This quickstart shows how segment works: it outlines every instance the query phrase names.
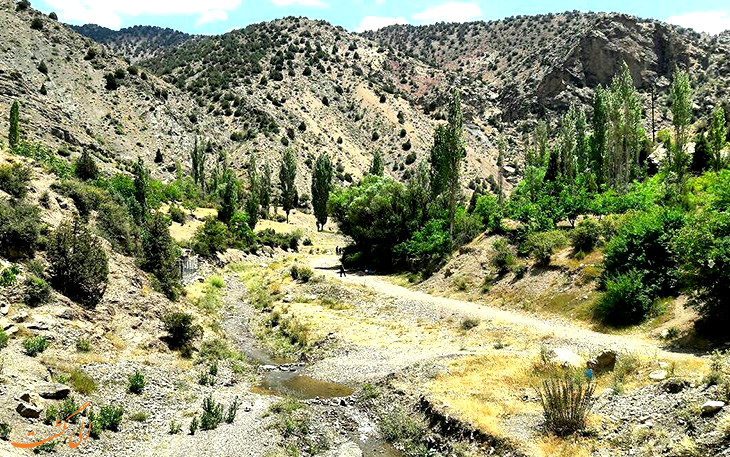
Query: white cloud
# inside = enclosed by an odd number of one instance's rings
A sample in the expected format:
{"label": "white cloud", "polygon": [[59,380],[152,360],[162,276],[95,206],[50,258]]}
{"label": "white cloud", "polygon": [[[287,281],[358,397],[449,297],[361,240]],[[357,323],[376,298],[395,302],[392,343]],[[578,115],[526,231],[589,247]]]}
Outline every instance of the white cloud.
{"label": "white cloud", "polygon": [[83,23],[93,23],[112,28],[119,28],[122,24],[122,16],[134,16],[143,14],[156,15],[169,15],[173,14],[188,15],[199,15],[199,23],[208,22],[227,19],[227,12],[236,9],[243,0],[110,0],[46,0],[47,4],[59,14],[61,20],[70,22]]}
{"label": "white cloud", "polygon": [[294,5],[299,6],[322,7],[328,7],[330,5],[320,0],[268,0],[272,3],[277,6],[290,6]]}
{"label": "white cloud", "polygon": [[673,16],[667,19],[667,22],[673,24],[688,28],[691,28],[699,32],[705,32],[711,34],[718,34],[726,30],[730,30],[730,11],[699,11],[692,12],[682,15]]}
{"label": "white cloud", "polygon": [[481,16],[482,13],[480,8],[476,3],[456,2],[451,2],[441,5],[432,7],[425,10],[412,16],[413,20],[428,24],[444,21],[445,22],[463,22],[475,19]]}
{"label": "white cloud", "polygon": [[359,26],[356,30],[358,32],[362,32],[370,30],[375,30],[392,25],[399,24],[407,24],[408,22],[405,18],[401,17],[396,18],[388,17],[366,16],[361,22]]}

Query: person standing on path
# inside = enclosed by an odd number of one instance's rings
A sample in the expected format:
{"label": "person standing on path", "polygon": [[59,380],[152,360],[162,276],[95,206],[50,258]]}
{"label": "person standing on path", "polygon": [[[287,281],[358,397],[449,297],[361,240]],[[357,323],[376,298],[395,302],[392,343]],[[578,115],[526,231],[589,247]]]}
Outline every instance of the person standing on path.
{"label": "person standing on path", "polygon": [[346,272],[343,264],[341,264],[340,267],[339,273],[340,277],[346,277]]}

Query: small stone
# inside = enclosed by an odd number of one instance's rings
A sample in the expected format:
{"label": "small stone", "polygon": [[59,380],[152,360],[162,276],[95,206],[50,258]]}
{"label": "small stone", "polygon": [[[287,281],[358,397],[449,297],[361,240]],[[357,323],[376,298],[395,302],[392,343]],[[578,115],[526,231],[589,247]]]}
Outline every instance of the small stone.
{"label": "small stone", "polygon": [[39,395],[43,398],[48,399],[52,399],[56,400],[65,399],[70,393],[70,388],[64,384],[56,383],[45,383],[47,384],[42,384],[37,387],[37,391]]}
{"label": "small stone", "polygon": [[10,312],[9,311],[10,308],[8,303],[2,303],[4,304],[0,305],[0,314],[5,315],[6,315]]}
{"label": "small stone", "polygon": [[76,313],[72,310],[67,308],[60,312],[57,316],[62,319],[68,320],[72,320],[76,318]]}
{"label": "small stone", "polygon": [[617,356],[616,352],[612,351],[603,351],[597,356],[587,362],[587,367],[594,370],[594,372],[599,373],[609,371],[613,371],[615,367]]}
{"label": "small stone", "polygon": [[665,370],[659,370],[653,372],[649,374],[649,379],[653,380],[654,381],[662,381],[668,378],[668,372]]}
{"label": "small stone", "polygon": [[19,399],[24,402],[29,403],[31,402],[31,398],[29,393],[26,392],[21,395]]}
{"label": "small stone", "polygon": [[18,412],[22,417],[27,418],[39,418],[41,413],[40,409],[26,402],[20,402],[16,408],[16,412]]}
{"label": "small stone", "polygon": [[14,322],[19,323],[24,322],[28,317],[28,313],[23,311],[13,316],[12,319]]}
{"label": "small stone", "polygon": [[720,401],[709,401],[702,405],[701,410],[703,414],[707,415],[711,415],[716,413],[725,407],[725,403]]}
{"label": "small stone", "polygon": [[601,396],[604,397],[610,397],[615,395],[616,393],[616,391],[614,389],[610,388],[606,388],[601,392]]}

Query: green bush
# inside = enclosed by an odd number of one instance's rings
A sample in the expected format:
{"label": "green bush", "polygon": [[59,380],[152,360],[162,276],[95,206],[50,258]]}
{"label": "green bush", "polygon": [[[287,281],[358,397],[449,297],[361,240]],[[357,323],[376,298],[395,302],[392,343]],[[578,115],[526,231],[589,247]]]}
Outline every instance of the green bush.
{"label": "green bush", "polygon": [[586,218],[578,223],[576,227],[571,234],[571,243],[575,252],[581,252],[588,253],[592,251],[599,242],[601,231],[601,227],[598,222],[591,218]]}
{"label": "green bush", "polygon": [[89,308],[95,307],[102,298],[106,290],[109,272],[107,255],[101,243],[89,231],[84,223],[77,219],[71,222],[67,221],[61,224],[51,237],[47,254],[51,267],[51,279],[55,288],[70,298]]}
{"label": "green bush", "polygon": [[173,221],[182,225],[184,225],[186,221],[186,214],[180,207],[176,205],[172,205],[169,210],[169,213],[172,220]]}
{"label": "green bush", "polygon": [[203,430],[215,430],[223,420],[223,405],[216,403],[211,395],[204,399],[202,408],[203,410],[200,421],[200,428]]}
{"label": "green bush", "polygon": [[0,439],[4,440],[5,441],[9,440],[11,429],[10,425],[8,423],[0,421]]}
{"label": "green bush", "polygon": [[0,189],[17,198],[22,198],[26,195],[28,186],[30,182],[32,171],[30,167],[18,163],[10,164],[0,165]]}
{"label": "green bush", "polygon": [[531,256],[535,261],[537,265],[545,266],[549,265],[553,252],[557,249],[565,247],[568,241],[564,232],[559,230],[551,230],[553,231],[532,233],[528,235],[527,244],[527,248]]}
{"label": "green bush", "polygon": [[175,300],[182,288],[180,281],[180,271],[178,265],[178,261],[180,257],[180,250],[172,238],[169,231],[170,222],[166,216],[158,212],[148,219],[142,238],[143,253],[140,265],[143,270],[153,274],[157,280],[162,291],[170,300]]}
{"label": "green bush", "polygon": [[7,347],[8,343],[9,337],[5,331],[3,330],[5,329],[0,328],[0,349]]}
{"label": "green bush", "polygon": [[297,253],[299,242],[302,236],[302,232],[299,230],[289,233],[278,233],[271,229],[266,229],[257,233],[257,241],[260,245],[264,245],[272,247],[277,247],[284,250],[291,250]]}
{"label": "green bush", "polygon": [[95,160],[85,148],[82,154],[76,162],[74,170],[76,177],[83,181],[90,180],[96,180],[99,174],[99,170]]}
{"label": "green bush", "polygon": [[83,338],[79,338],[76,342],[76,349],[80,352],[90,352],[91,350],[91,344],[88,339]]}
{"label": "green bush", "polygon": [[74,180],[65,180],[60,183],[54,183],[52,186],[57,192],[72,199],[80,215],[84,217],[88,216],[91,212],[99,209],[101,205],[109,200],[109,194],[100,188]]}
{"label": "green bush", "polygon": [[129,377],[129,381],[128,390],[131,393],[136,394],[140,394],[143,390],[146,385],[146,380],[144,375],[137,370],[134,374]]}
{"label": "green bush", "polygon": [[134,222],[129,213],[126,207],[114,202],[102,203],[98,210],[96,222],[96,228],[100,235],[109,241],[113,248],[118,252],[133,255],[139,251],[140,247],[140,235],[138,227]]}
{"label": "green bush", "polygon": [[34,337],[29,337],[24,340],[23,344],[27,355],[34,357],[40,353],[44,352],[49,346],[50,342],[44,337],[40,336]]}
{"label": "green bush", "polygon": [[583,430],[586,426],[586,419],[595,401],[593,397],[596,388],[594,383],[587,384],[577,383],[569,377],[564,379],[555,379],[544,381],[538,392],[544,412],[545,426],[549,431],[559,436],[566,436]]}
{"label": "green bush", "polygon": [[302,283],[306,283],[310,281],[314,275],[314,271],[310,267],[297,265],[295,263],[290,269],[290,275],[292,279],[301,281]]}
{"label": "green bush", "polygon": [[[99,432],[102,430],[119,431],[121,423],[123,419],[124,410],[122,406],[116,407],[110,405],[106,406],[102,406],[98,414],[91,412],[88,417],[92,427],[92,436],[96,435],[95,438],[98,438]],[[94,429],[96,429],[96,433],[94,433]]]}
{"label": "green bush", "polygon": [[11,204],[6,201],[0,201],[0,251],[3,256],[12,260],[30,256],[34,253],[40,235],[41,227],[41,223],[38,207],[21,202]]}
{"label": "green bush", "polygon": [[163,317],[163,322],[166,330],[169,334],[170,340],[170,345],[175,348],[181,348],[190,345],[192,341],[202,336],[202,327],[193,323],[194,319],[192,315],[184,313],[176,312],[168,314]]}
{"label": "green bush", "polygon": [[606,291],[597,304],[597,312],[604,320],[613,325],[628,325],[637,323],[644,319],[651,309],[653,300],[645,288],[643,274],[634,270],[607,280],[606,285]]}
{"label": "green bush", "polygon": [[51,297],[51,292],[50,287],[44,279],[33,276],[28,276],[24,285],[24,303],[29,306],[34,307],[47,303]]}
{"label": "green bush", "polygon": [[488,195],[483,195],[478,198],[473,212],[473,215],[479,218],[484,226],[489,230],[497,232],[501,229],[502,210],[495,195],[487,194]]}
{"label": "green bush", "polygon": [[17,282],[17,277],[20,273],[20,270],[17,265],[12,265],[9,267],[5,268],[0,271],[0,287],[7,287],[15,285]]}
{"label": "green bush", "polygon": [[515,265],[516,261],[513,251],[505,239],[499,239],[494,242],[493,247],[496,252],[493,262],[494,266],[498,269],[499,274],[506,274]]}
{"label": "green bush", "polygon": [[214,218],[210,217],[205,220],[204,225],[198,229],[194,237],[192,245],[194,252],[199,255],[209,257],[213,256],[218,252],[223,252],[228,249],[231,238],[227,225]]}

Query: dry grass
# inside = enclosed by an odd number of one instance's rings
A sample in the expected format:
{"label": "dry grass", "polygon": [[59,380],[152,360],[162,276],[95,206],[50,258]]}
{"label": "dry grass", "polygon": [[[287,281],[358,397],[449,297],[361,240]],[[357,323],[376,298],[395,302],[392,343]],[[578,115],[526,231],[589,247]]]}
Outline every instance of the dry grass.
{"label": "dry grass", "polygon": [[547,457],[587,457],[591,455],[596,446],[594,442],[587,438],[575,437],[564,439],[553,436],[548,436],[538,439],[536,445],[537,455]]}

